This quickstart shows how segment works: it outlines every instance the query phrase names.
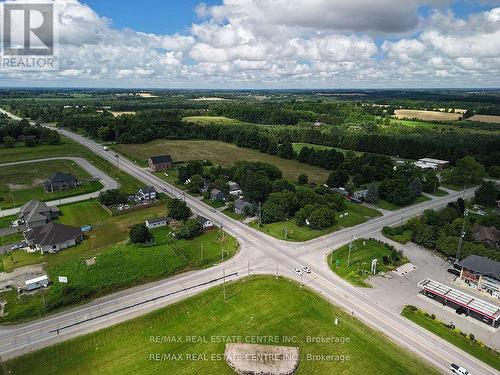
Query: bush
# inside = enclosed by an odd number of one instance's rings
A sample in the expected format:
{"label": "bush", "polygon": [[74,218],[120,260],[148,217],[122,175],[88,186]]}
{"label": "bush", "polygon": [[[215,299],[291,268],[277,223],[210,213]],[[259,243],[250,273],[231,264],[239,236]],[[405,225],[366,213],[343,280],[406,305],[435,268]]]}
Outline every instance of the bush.
{"label": "bush", "polygon": [[177,199],[171,199],[168,203],[167,205],[168,211],[169,216],[175,219],[180,220],[186,220],[190,217],[191,213],[191,211],[184,201]]}
{"label": "bush", "polygon": [[181,239],[190,239],[195,237],[201,233],[203,228],[202,227],[200,223],[196,220],[186,220],[174,233],[176,238]]}
{"label": "bush", "polygon": [[147,227],[143,224],[135,224],[131,229],[129,234],[130,240],[133,243],[147,243],[152,241],[153,237],[151,233]]}
{"label": "bush", "polygon": [[300,185],[304,185],[308,183],[308,175],[304,174],[300,174],[298,177],[298,182]]}
{"label": "bush", "polygon": [[115,189],[116,190],[108,190],[100,193],[98,197],[98,200],[102,205],[107,206],[113,206],[119,204],[123,204],[128,202],[128,194]]}

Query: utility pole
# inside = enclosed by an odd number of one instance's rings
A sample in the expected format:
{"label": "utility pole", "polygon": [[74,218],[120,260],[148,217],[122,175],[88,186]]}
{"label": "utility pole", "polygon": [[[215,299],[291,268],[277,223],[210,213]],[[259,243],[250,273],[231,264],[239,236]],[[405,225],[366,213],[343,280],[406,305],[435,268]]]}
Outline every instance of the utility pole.
{"label": "utility pole", "polygon": [[250,274],[250,270],[249,263],[251,262],[247,261],[247,273],[248,277]]}
{"label": "utility pole", "polygon": [[355,236],[353,235],[352,239],[349,245],[349,250],[348,254],[347,267],[349,267],[350,263],[351,252],[353,245],[354,239],[355,241]]}
{"label": "utility pole", "polygon": [[258,211],[259,209],[258,216],[258,229],[260,229],[261,225],[261,202],[259,202],[259,206]]}
{"label": "utility pole", "polygon": [[223,285],[224,299],[224,303],[226,300],[226,290],[225,275],[225,268],[223,268]]}
{"label": "utility pole", "polygon": [[203,243],[200,243],[200,251],[201,263],[203,263]]}
{"label": "utility pole", "polygon": [[279,277],[279,273],[278,269],[279,265],[277,262],[276,267],[276,279],[280,278]]}
{"label": "utility pole", "polygon": [[221,248],[221,261],[225,260],[224,259],[224,251],[222,246]]}
{"label": "utility pole", "polygon": [[455,262],[459,262],[460,258],[461,249],[462,247],[463,239],[465,235],[465,226],[468,214],[468,210],[466,209],[465,208],[463,223],[457,247],[456,256]]}
{"label": "utility pole", "polygon": [[286,224],[284,229],[285,233],[285,238],[284,236],[285,242],[287,240],[288,230],[287,226]]}

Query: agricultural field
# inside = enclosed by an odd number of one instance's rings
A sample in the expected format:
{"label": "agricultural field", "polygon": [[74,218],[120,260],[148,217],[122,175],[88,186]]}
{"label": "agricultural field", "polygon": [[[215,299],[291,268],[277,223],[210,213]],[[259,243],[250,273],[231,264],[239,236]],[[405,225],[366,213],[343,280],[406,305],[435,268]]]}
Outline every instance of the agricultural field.
{"label": "agricultural field", "polygon": [[411,109],[396,109],[394,117],[400,119],[408,119],[410,120],[415,118],[426,121],[452,121],[459,120],[463,115],[460,113],[452,113],[436,111],[411,110]]}
{"label": "agricultural field", "polygon": [[316,150],[325,150],[334,149],[345,154],[351,151],[352,153],[353,151],[356,156],[360,156],[363,155],[363,152],[355,151],[329,146],[306,143],[298,142],[300,143],[293,143],[293,148],[295,152],[299,153],[302,148],[306,147],[313,148]]}
{"label": "agricultural field", "polygon": [[328,263],[332,271],[353,285],[363,287],[372,287],[366,280],[370,277],[371,263],[373,259],[377,259],[377,272],[386,272],[409,261],[403,257],[398,261],[396,261],[392,264],[384,264],[383,259],[391,256],[391,250],[387,247],[374,240],[363,239],[359,239],[353,242],[352,250],[349,258],[349,245],[344,246],[331,252],[328,257]]}
{"label": "agricultural field", "polygon": [[116,169],[116,167],[75,142],[63,137],[60,145],[40,145],[28,148],[23,146],[23,144],[18,144],[12,148],[0,148],[0,164],[10,162],[25,160],[32,160],[50,157],[71,156],[80,156],[90,161],[98,168],[102,170],[110,176],[116,179],[121,184],[121,190],[128,192],[135,192],[144,185],[129,174]]}
{"label": "agricultural field", "polygon": [[[61,274],[69,278],[68,286],[56,282],[47,289],[34,294],[23,294],[20,299],[16,290],[11,290],[0,294],[0,298],[7,302],[5,310],[7,314],[0,316],[0,322],[14,322],[36,318],[72,305],[88,301],[93,298],[137,285],[167,277],[185,271],[207,267],[221,261],[221,251],[226,259],[232,257],[238,249],[237,241],[232,237],[225,235],[219,230],[212,230],[198,236],[191,240],[173,240],[167,227],[152,230],[155,242],[143,245],[130,243],[126,241],[100,251],[89,257],[90,253],[74,255],[48,264],[45,268],[50,280],[56,280]],[[68,249],[56,255],[70,254],[75,249]],[[203,246],[203,259],[200,255],[200,246]]]}
{"label": "agricultural field", "polygon": [[492,123],[500,123],[500,116],[486,115],[475,115],[469,118],[468,119],[468,120],[473,121],[485,122]]}
{"label": "agricultural field", "polygon": [[[341,309],[327,302],[317,294],[286,279],[258,276],[228,284],[227,289],[229,297],[225,302],[221,286],[212,288],[198,295],[135,319],[4,362],[5,373],[20,374],[24,373],[49,375],[54,374],[60,375],[77,373],[142,374],[235,374],[223,359],[225,343],[211,337],[265,337],[276,336],[280,338],[278,345],[291,345],[281,342],[283,337],[297,337],[300,342],[292,344],[300,348],[301,361],[295,374],[358,374],[366,372],[391,375],[408,374],[438,374],[438,371],[410,353],[391,342],[382,334],[368,327]],[[154,343],[150,336],[186,337],[195,335],[204,339],[193,342]],[[305,360],[307,354],[337,354],[344,360],[318,361]],[[331,343],[306,342],[307,336],[348,338],[345,342]],[[149,357],[157,353],[184,354],[183,360],[155,361]],[[186,353],[205,355],[209,360],[186,360]],[[332,325],[335,318],[339,319],[342,324]],[[219,356],[218,360],[210,360],[211,356]]]}
{"label": "agricultural field", "polygon": [[252,161],[259,161],[272,164],[282,170],[284,177],[292,181],[296,181],[298,176],[303,173],[309,175],[309,181],[319,183],[324,183],[329,175],[328,171],[324,169],[299,162],[295,160],[290,160],[246,148],[239,147],[233,144],[217,141],[195,140],[157,140],[144,144],[119,144],[115,146],[116,150],[134,160],[135,159],[145,161],[152,155],[157,155],[166,153],[170,154],[175,162],[195,160],[209,160],[224,167],[230,167],[237,161],[241,160]]}
{"label": "agricultural field", "polygon": [[[271,236],[283,240],[297,242],[301,242],[310,240],[336,231],[345,228],[351,227],[365,222],[370,219],[382,215],[378,211],[350,202],[346,200],[346,209],[342,212],[336,213],[336,224],[324,230],[314,230],[305,226],[299,226],[295,220],[281,221],[267,224],[263,224],[258,228],[257,222],[252,222],[250,225]],[[348,215],[340,219],[340,215],[346,213],[347,211]]]}
{"label": "agricultural field", "polygon": [[[44,201],[54,200],[66,197],[79,195],[97,191],[102,188],[102,184],[97,181],[89,181],[91,176],[79,166],[75,163],[69,160],[50,160],[52,161],[37,162],[26,164],[7,166],[0,166],[0,208],[4,209],[19,206],[32,199],[36,199]],[[76,177],[81,184],[77,187],[58,192],[47,192],[43,189],[42,184],[44,180],[56,172],[70,173]]]}

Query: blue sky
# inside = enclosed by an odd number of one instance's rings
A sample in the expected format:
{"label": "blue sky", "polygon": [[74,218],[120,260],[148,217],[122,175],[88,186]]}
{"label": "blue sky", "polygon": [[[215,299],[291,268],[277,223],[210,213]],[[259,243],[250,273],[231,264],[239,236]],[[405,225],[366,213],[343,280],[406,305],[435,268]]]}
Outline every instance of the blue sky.
{"label": "blue sky", "polygon": [[0,69],[0,86],[154,87],[163,88],[321,88],[498,87],[500,83],[500,0],[277,0],[204,0],[204,18],[199,18],[195,12],[200,0],[53,0],[57,3],[55,20],[59,35],[59,69],[52,71],[19,71]]}
{"label": "blue sky", "polygon": [[[112,20],[114,26],[118,28],[131,28],[137,31],[164,34],[173,34],[178,32],[183,33],[194,22],[199,21],[195,12],[195,8],[202,1],[196,0],[145,0],[141,1],[107,0],[88,0],[84,2],[101,15],[106,17]],[[220,1],[212,0],[206,0],[202,2],[208,5],[215,5],[220,3]]]}

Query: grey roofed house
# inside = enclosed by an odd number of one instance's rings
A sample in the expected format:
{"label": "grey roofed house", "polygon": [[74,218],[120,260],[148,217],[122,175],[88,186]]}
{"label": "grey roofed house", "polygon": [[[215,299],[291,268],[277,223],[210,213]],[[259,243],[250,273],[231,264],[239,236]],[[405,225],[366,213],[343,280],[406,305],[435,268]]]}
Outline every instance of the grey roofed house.
{"label": "grey roofed house", "polygon": [[18,222],[25,224],[29,228],[34,228],[45,224],[57,218],[60,214],[59,209],[55,206],[49,206],[45,203],[37,200],[31,200],[22,205],[17,215]]}
{"label": "grey roofed house", "polygon": [[151,156],[150,158],[153,163],[156,164],[172,163],[173,161],[171,155],[161,155],[157,156]]}
{"label": "grey roofed house", "polygon": [[457,264],[462,267],[485,276],[492,277],[500,281],[500,262],[495,261],[488,258],[476,255],[470,255]]}
{"label": "grey roofed house", "polygon": [[246,213],[246,211],[251,209],[255,206],[254,205],[244,200],[240,199],[239,199],[234,202],[234,210],[236,214],[242,215]]}
{"label": "grey roofed house", "polygon": [[53,192],[76,187],[78,186],[78,180],[71,174],[64,173],[60,172],[56,172],[55,174],[49,177],[44,181],[43,186],[46,192]]}
{"label": "grey roofed house", "polygon": [[83,239],[83,231],[79,228],[52,222],[51,222],[41,226],[37,227],[28,231],[24,232],[25,239],[29,247],[34,250],[38,250],[43,253],[48,252],[53,253],[74,245]]}
{"label": "grey roofed house", "polygon": [[214,225],[213,221],[205,217],[197,215],[196,220],[200,223],[203,228],[203,229],[207,229],[213,227]]}
{"label": "grey roofed house", "polygon": [[490,246],[494,246],[498,247],[498,243],[500,243],[500,231],[493,226],[488,227],[475,223],[472,228],[473,236],[476,241],[482,242],[487,244]]}
{"label": "grey roofed house", "polygon": [[214,200],[224,200],[224,193],[220,190],[215,188],[211,190],[210,195],[211,199]]}

